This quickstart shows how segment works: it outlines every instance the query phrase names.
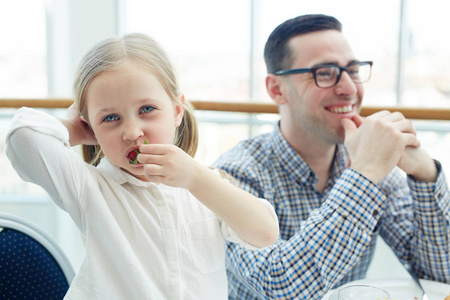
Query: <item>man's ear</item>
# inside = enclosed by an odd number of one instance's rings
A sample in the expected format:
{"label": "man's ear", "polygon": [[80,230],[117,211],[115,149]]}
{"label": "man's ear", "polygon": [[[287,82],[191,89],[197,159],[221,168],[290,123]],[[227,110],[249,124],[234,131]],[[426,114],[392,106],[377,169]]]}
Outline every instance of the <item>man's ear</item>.
{"label": "man's ear", "polygon": [[273,74],[268,74],[266,77],[265,84],[266,82],[266,88],[269,95],[272,99],[277,105],[281,105],[286,103],[286,98],[284,94],[283,85],[283,81],[280,77]]}
{"label": "man's ear", "polygon": [[184,115],[185,108],[184,106],[186,102],[185,99],[184,94],[180,94],[179,96],[178,94],[178,102],[175,102],[174,105],[174,122],[176,127],[180,126]]}

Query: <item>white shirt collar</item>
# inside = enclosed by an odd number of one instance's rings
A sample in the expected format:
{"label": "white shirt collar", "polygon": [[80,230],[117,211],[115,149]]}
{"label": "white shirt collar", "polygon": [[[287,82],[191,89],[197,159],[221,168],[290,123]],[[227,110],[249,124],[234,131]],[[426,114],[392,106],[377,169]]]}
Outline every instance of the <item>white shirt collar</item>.
{"label": "white shirt collar", "polygon": [[100,162],[97,168],[101,173],[107,175],[111,177],[118,183],[122,185],[126,183],[129,183],[134,185],[139,186],[147,187],[151,185],[156,185],[155,183],[149,182],[145,182],[133,176],[114,165],[105,157],[103,157]]}

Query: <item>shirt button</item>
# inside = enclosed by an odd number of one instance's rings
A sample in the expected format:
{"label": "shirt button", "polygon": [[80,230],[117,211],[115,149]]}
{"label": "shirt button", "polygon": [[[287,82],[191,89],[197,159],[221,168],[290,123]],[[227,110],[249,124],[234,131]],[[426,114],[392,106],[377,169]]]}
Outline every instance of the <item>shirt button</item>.
{"label": "shirt button", "polygon": [[374,217],[378,215],[379,212],[376,208],[373,212],[373,215]]}

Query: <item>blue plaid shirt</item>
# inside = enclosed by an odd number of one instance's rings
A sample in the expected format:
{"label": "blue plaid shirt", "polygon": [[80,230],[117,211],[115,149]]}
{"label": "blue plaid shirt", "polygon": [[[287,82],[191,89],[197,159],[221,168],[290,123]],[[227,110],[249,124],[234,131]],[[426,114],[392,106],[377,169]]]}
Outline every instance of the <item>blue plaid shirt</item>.
{"label": "blue plaid shirt", "polygon": [[379,185],[375,185],[359,173],[344,166],[348,155],[343,145],[337,146],[329,178],[324,193],[315,188],[317,177],[301,157],[289,146],[276,125],[273,132],[241,142],[233,149],[222,155],[214,165],[224,170],[236,179],[236,184],[247,191],[272,203],[279,218],[280,238],[276,244],[260,251],[247,250],[234,243],[227,243],[227,264],[230,299],[319,299],[329,290],[346,282],[364,278],[374,253],[376,237],[380,234],[401,260],[412,264],[419,277],[450,283],[450,203],[447,183],[440,164],[436,162],[439,173],[436,183],[417,182],[412,178],[407,178],[396,168]]}

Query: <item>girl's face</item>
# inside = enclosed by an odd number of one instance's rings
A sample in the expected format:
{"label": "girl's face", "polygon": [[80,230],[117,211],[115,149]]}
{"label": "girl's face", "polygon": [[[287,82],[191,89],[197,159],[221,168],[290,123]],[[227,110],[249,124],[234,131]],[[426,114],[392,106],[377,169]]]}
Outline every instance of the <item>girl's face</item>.
{"label": "girl's face", "polygon": [[[115,70],[102,72],[94,78],[89,85],[86,92],[86,101],[88,116],[88,121],[105,155],[113,164],[141,180],[145,180],[143,165],[139,163],[135,165],[129,163],[130,159],[130,153],[134,151],[146,140],[150,144],[173,144],[176,129],[181,123],[184,111],[183,107],[171,100],[158,79],[146,68],[129,61]],[[180,101],[184,101],[181,95]]]}

